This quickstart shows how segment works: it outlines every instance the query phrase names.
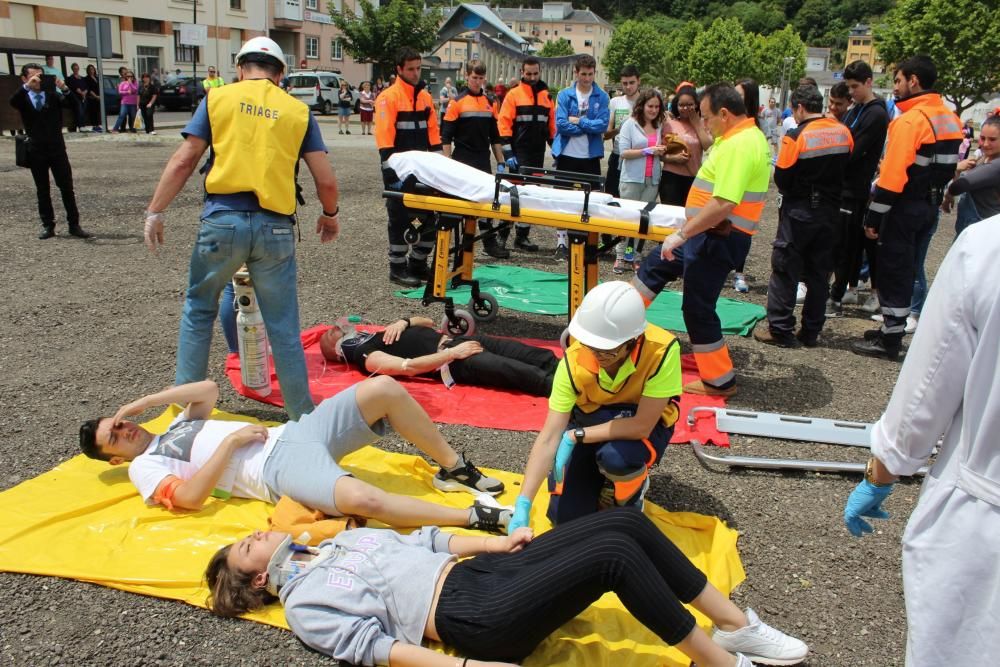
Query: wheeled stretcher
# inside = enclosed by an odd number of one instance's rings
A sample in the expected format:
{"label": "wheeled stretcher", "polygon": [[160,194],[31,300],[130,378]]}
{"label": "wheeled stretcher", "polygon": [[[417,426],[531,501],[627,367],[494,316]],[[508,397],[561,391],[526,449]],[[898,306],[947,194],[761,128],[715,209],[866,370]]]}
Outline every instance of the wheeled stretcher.
{"label": "wheeled stretcher", "polygon": [[[412,151],[392,155],[388,161],[404,184],[402,191],[386,190],[382,196],[399,198],[408,209],[430,213],[419,224],[433,224],[436,231],[433,274],[425,289],[423,304],[445,303],[445,328],[454,334],[471,333],[477,321],[489,321],[497,315],[497,302],[491,295],[479,291],[478,282],[473,279],[474,254],[478,220],[484,218],[497,220],[504,224],[523,223],[568,230],[570,243],[568,308],[570,319],[588,290],[598,283],[599,236],[631,237],[659,242],[684,224],[684,208],[617,199],[602,192],[603,178],[593,175],[534,168],[528,173],[490,175],[435,153]],[[469,285],[473,291],[468,313],[457,310],[447,292],[449,286]],[[453,235],[460,230],[462,240],[452,256]]]}

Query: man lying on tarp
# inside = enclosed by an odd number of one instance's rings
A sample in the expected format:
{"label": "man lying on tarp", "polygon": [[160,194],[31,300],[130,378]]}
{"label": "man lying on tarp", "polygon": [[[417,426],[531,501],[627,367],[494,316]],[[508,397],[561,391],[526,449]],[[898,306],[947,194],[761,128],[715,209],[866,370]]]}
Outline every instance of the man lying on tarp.
{"label": "man lying on tarp", "polygon": [[[449,445],[417,402],[391,377],[370,378],[327,399],[299,420],[275,427],[209,419],[218,398],[218,386],[210,380],[167,388],[121,407],[114,416],[89,420],[80,427],[80,443],[83,454],[115,465],[130,461],[129,477],[147,503],[164,505],[168,509],[200,510],[209,495],[232,496],[275,502],[282,495],[334,517],[348,515],[375,519],[392,526],[462,526],[498,532],[506,526],[511,512],[476,501],[469,509],[452,508],[386,492],[353,477],[337,464],[344,456],[382,437],[387,424],[442,467],[432,480],[439,490],[499,495],[505,486],[499,480],[487,477]],[[137,415],[151,408],[175,403],[186,406],[161,436],[123,418]]]}
{"label": "man lying on tarp", "polygon": [[388,324],[382,333],[359,333],[350,322],[341,317],[320,339],[320,351],[328,361],[344,360],[353,367],[364,372],[386,375],[439,377],[446,385],[461,384],[515,390],[546,398],[551,392],[552,379],[560,359],[550,350],[527,345],[514,340],[478,335],[451,337],[434,330],[435,323],[427,317],[411,317]]}

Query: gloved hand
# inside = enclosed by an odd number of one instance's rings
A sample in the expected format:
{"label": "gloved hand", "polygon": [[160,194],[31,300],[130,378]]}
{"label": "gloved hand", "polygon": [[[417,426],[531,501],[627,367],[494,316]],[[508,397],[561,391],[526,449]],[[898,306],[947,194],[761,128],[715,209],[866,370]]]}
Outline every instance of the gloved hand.
{"label": "gloved hand", "polygon": [[573,449],[576,444],[575,438],[571,431],[565,431],[562,436],[555,456],[553,472],[554,478],[557,484],[562,483],[564,476],[565,468],[569,461],[572,454]]}
{"label": "gloved hand", "polygon": [[507,530],[508,535],[512,535],[518,528],[528,527],[530,518],[530,510],[532,506],[532,501],[524,496],[519,495],[515,503],[515,509]]}
{"label": "gloved hand", "polygon": [[402,180],[398,180],[387,185],[387,189],[395,191],[402,191],[404,184]]}
{"label": "gloved hand", "polygon": [[886,214],[873,211],[869,209],[866,213],[864,220],[864,225],[866,236],[871,239],[877,239],[881,224]]}
{"label": "gloved hand", "polygon": [[505,163],[501,163],[497,165],[496,172],[501,174],[506,172],[506,165]]}
{"label": "gloved hand", "polygon": [[849,531],[856,537],[862,537],[864,533],[873,533],[873,527],[861,517],[884,519],[889,518],[889,513],[881,508],[881,504],[890,494],[894,485],[876,486],[866,480],[862,480],[849,496],[844,509],[844,521]]}
{"label": "gloved hand", "polygon": [[519,168],[519,162],[515,156],[511,156],[506,159],[505,163],[508,169],[512,172],[516,172]]}
{"label": "gloved hand", "polygon": [[165,216],[163,212],[153,212],[147,210],[145,215],[144,234],[145,244],[150,251],[156,252],[159,246],[164,245],[164,228]]}

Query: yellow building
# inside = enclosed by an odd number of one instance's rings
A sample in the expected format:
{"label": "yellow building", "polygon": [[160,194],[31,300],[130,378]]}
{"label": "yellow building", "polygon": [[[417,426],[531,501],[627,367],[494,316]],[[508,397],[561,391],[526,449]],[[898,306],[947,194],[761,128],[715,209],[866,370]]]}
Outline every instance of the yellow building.
{"label": "yellow building", "polygon": [[876,50],[870,26],[863,24],[856,24],[849,32],[845,61],[845,64],[860,60],[869,64],[875,73],[881,73],[885,71],[885,67]]}

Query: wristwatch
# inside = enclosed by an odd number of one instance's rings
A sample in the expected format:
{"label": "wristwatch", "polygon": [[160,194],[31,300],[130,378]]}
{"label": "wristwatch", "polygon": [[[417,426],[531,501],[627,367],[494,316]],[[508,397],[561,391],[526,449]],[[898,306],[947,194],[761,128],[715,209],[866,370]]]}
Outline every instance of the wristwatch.
{"label": "wristwatch", "polygon": [[576,428],[574,431],[574,435],[576,444],[584,444],[585,432],[584,428]]}
{"label": "wristwatch", "polygon": [[892,486],[894,482],[883,483],[877,482],[874,478],[874,466],[875,458],[873,457],[868,460],[865,471],[864,479],[875,487],[885,487]]}

